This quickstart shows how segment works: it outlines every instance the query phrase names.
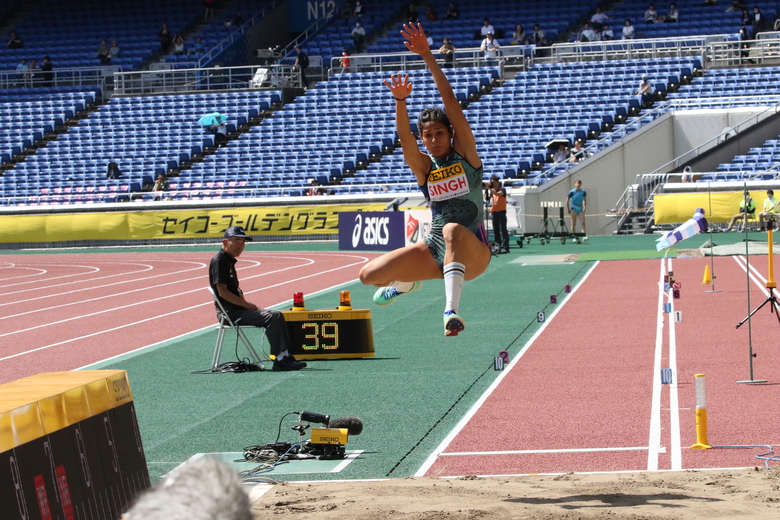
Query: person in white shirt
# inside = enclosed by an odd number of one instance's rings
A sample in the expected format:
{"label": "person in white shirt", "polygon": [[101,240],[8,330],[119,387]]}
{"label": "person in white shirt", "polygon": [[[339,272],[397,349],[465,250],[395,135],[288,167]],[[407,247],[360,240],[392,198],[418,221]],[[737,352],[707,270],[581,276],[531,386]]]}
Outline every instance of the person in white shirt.
{"label": "person in white shirt", "polygon": [[500,50],[500,45],[497,40],[494,39],[492,31],[489,31],[482,42],[480,48],[484,53],[486,61],[487,66],[495,66],[496,62],[497,52],[499,48]]}
{"label": "person in white shirt", "polygon": [[485,18],[483,22],[483,26],[481,29],[481,34],[484,38],[485,37],[489,34],[495,34],[494,28],[491,24],[488,18]]}
{"label": "person in white shirt", "polygon": [[352,30],[350,35],[354,42],[355,50],[359,51],[364,41],[366,34],[365,28],[362,27],[359,20],[355,22],[355,26]]}
{"label": "person in white shirt", "polygon": [[635,30],[632,24],[630,19],[626,19],[624,27],[622,30],[622,39],[624,40],[629,39],[633,39],[635,36]]}
{"label": "person in white shirt", "polygon": [[609,16],[603,12],[601,7],[596,7],[596,13],[591,17],[590,21],[594,27],[602,27],[605,22],[609,19]]}
{"label": "person in white shirt", "polygon": [[604,24],[603,29],[602,35],[602,39],[605,41],[610,40],[614,40],[614,33],[613,31],[608,24]]}
{"label": "person in white shirt", "polygon": [[593,29],[591,29],[589,23],[586,22],[584,25],[579,37],[578,40],[582,42],[587,42],[594,41],[595,37],[595,33]]}
{"label": "person in white shirt", "polygon": [[648,8],[644,15],[644,20],[646,24],[657,23],[655,22],[659,21],[657,12],[655,9],[655,5],[651,3]]}
{"label": "person in white shirt", "polygon": [[638,90],[638,100],[641,106],[647,106],[652,103],[654,91],[654,86],[649,80],[647,74],[643,74]]}
{"label": "person in white shirt", "polygon": [[669,14],[665,17],[664,17],[663,21],[668,23],[671,22],[679,22],[679,12],[674,1],[670,5]]}

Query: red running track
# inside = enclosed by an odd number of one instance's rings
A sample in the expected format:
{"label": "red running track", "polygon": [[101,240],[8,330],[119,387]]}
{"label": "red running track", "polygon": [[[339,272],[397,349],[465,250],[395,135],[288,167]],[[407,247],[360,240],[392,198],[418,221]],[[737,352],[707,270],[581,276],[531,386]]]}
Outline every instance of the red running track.
{"label": "red running track", "polygon": [[[99,253],[93,254],[7,255],[0,257],[0,384],[40,372],[75,369],[213,325],[215,321],[212,300],[206,288],[208,284],[208,264],[214,252],[143,253]],[[270,307],[290,300],[293,293],[299,291],[309,294],[355,280],[360,268],[373,254],[318,252],[283,253],[254,252],[247,249],[240,258],[237,267],[242,288],[249,299],[259,305]]]}
{"label": "red running track", "polygon": [[[696,442],[694,373],[706,373],[710,445],[780,444],[777,419],[780,414],[780,355],[776,340],[780,327],[768,307],[752,319],[753,345],[763,345],[759,374],[771,383],[744,385],[735,381],[748,378],[747,327],[737,330],[734,325],[747,314],[746,274],[735,258],[717,258],[716,273],[720,293],[704,293],[710,286],[701,285],[706,259],[654,260],[599,263],[563,305],[531,344],[494,385],[483,402],[478,403],[416,474],[433,476],[490,475],[743,467],[764,464],[754,457],[766,448],[693,450],[689,447]],[[663,274],[671,267],[682,287],[680,300],[663,291]],[[660,368],[672,368],[676,376],[673,384],[661,385]],[[666,302],[673,303],[672,311],[682,311],[683,322],[675,323],[672,315],[660,312]],[[758,282],[751,289],[756,306],[763,299]]]}

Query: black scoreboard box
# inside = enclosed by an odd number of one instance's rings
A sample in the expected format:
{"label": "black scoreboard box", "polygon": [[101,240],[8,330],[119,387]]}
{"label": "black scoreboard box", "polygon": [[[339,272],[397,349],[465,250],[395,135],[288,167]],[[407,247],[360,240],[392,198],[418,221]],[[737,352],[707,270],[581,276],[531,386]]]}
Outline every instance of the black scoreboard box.
{"label": "black scoreboard box", "polygon": [[321,310],[298,310],[282,311],[289,331],[293,347],[291,351],[296,358],[304,360],[375,357],[375,353],[370,310],[358,310],[325,309]]}
{"label": "black scoreboard box", "polygon": [[149,488],[150,482],[127,373],[121,369],[44,373],[0,385],[0,514],[4,520],[113,520],[119,518],[139,493]]}

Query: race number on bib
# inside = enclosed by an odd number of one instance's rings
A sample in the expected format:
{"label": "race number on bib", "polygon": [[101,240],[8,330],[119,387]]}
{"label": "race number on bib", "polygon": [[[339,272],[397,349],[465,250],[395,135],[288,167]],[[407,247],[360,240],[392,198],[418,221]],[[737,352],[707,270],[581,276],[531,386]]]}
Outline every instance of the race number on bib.
{"label": "race number on bib", "polygon": [[431,201],[442,201],[451,199],[470,192],[468,181],[465,169],[461,163],[456,163],[443,168],[431,171],[428,176],[428,190]]}

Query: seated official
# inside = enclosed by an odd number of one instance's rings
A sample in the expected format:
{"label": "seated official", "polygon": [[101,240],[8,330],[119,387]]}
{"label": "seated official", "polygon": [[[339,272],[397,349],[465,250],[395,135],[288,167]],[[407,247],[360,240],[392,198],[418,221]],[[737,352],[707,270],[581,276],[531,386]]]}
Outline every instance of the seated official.
{"label": "seated official", "polygon": [[[235,266],[237,259],[243,251],[246,242],[251,240],[240,226],[232,226],[225,231],[221,249],[211,260],[209,271],[209,282],[230,319],[235,323],[243,326],[252,325],[265,328],[270,347],[271,354],[275,356],[272,370],[279,371],[299,370],[305,368],[308,364],[296,360],[289,350],[291,343],[284,316],[280,311],[264,309],[246,300],[240,288]],[[217,307],[217,319],[221,321],[221,310]]]}
{"label": "seated official", "polygon": [[739,213],[733,216],[726,230],[727,231],[732,231],[737,220],[742,220],[744,225],[746,225],[748,220],[755,219],[756,205],[752,198],[748,194],[747,198],[747,202],[744,197],[740,202],[739,207]]}

